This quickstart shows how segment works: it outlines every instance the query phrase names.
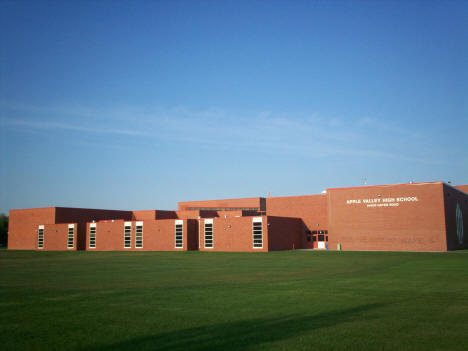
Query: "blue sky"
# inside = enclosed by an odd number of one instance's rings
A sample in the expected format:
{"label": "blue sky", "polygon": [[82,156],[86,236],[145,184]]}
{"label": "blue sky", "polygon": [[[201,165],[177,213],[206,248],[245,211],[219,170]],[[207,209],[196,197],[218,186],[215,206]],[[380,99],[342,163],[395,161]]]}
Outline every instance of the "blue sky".
{"label": "blue sky", "polygon": [[468,3],[464,1],[144,1],[113,1],[39,2],[4,1],[0,3],[0,213],[13,208],[56,206],[126,209],[175,209],[178,201],[239,197],[315,194],[328,187],[354,186],[364,184],[381,184],[439,180],[468,185]]}

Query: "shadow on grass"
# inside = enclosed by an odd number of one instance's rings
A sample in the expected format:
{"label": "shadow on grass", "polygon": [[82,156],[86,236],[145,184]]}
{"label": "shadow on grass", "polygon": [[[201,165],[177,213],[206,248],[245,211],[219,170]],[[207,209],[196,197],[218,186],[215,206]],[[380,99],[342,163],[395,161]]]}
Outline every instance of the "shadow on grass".
{"label": "shadow on grass", "polygon": [[171,351],[175,350],[194,351],[217,350],[241,350],[265,343],[279,341],[294,337],[306,332],[310,333],[321,328],[330,327],[355,320],[371,319],[365,316],[365,312],[385,306],[387,304],[369,304],[348,309],[315,315],[305,316],[292,316],[270,319],[260,318],[188,329],[168,333],[149,335],[106,346],[86,348],[82,351],[105,351],[146,350]]}

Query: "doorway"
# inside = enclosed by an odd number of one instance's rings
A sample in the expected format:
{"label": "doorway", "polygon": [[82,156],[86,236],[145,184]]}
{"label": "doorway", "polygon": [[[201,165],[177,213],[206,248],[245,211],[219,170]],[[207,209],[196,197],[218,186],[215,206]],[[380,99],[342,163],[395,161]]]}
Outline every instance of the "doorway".
{"label": "doorway", "polygon": [[315,249],[328,249],[328,230],[316,230],[311,232],[309,233],[311,234],[307,234],[307,247],[309,247]]}

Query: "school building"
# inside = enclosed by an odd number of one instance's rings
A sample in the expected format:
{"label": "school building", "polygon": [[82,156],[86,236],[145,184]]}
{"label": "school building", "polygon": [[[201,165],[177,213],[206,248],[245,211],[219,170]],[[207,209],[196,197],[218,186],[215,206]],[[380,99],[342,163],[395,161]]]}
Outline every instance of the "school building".
{"label": "school building", "polygon": [[468,240],[465,236],[468,230],[468,185],[454,186],[441,182],[417,183],[339,188],[330,188],[317,195],[245,198],[217,200],[178,202],[178,210],[161,210],[127,211],[54,207],[10,210],[8,248],[16,250],[165,251],[183,251],[187,250],[260,252],[297,249],[366,250],[423,251],[444,251],[468,248]]}

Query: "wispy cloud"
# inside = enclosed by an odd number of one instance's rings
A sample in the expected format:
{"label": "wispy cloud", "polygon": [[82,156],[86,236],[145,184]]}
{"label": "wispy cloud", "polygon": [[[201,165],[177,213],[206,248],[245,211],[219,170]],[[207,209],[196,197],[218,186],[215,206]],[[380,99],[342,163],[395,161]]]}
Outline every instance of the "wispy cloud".
{"label": "wispy cloud", "polygon": [[128,129],[120,129],[104,128],[100,127],[96,128],[91,128],[80,126],[73,124],[62,123],[46,121],[36,121],[2,118],[1,121],[4,126],[14,126],[24,128],[38,129],[49,130],[67,130],[81,132],[103,134],[107,134],[126,135],[131,136],[146,135],[141,131],[134,130]]}
{"label": "wispy cloud", "polygon": [[[34,130],[63,131],[72,131],[92,135],[96,134],[145,138],[202,146],[219,147],[227,147],[237,149],[300,154],[309,157],[319,158],[334,155],[341,155],[368,158],[376,157],[394,160],[398,159],[419,162],[435,162],[413,152],[395,147],[391,142],[392,138],[408,135],[408,131],[403,127],[373,118],[367,117],[351,121],[335,117],[327,118],[316,113],[300,116],[279,115],[269,111],[247,112],[234,112],[214,107],[203,110],[194,110],[183,107],[168,108],[152,107],[145,108],[126,106],[109,109],[95,109],[81,106],[49,107],[17,105],[0,102],[1,122],[4,128],[20,128]],[[15,117],[4,118],[5,113],[9,113]]]}

